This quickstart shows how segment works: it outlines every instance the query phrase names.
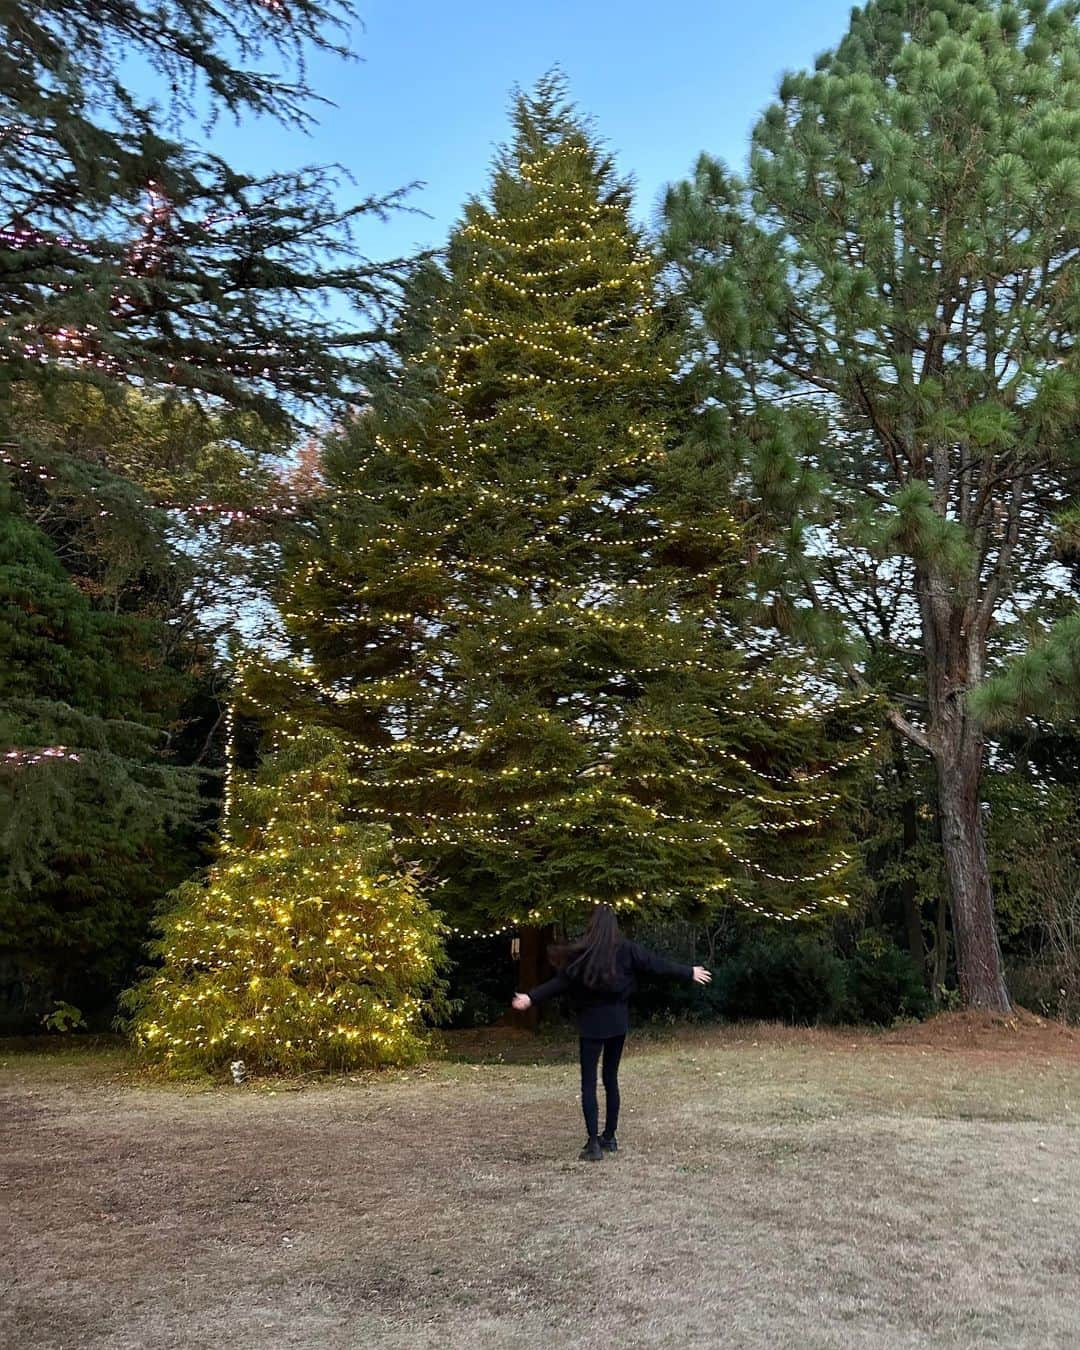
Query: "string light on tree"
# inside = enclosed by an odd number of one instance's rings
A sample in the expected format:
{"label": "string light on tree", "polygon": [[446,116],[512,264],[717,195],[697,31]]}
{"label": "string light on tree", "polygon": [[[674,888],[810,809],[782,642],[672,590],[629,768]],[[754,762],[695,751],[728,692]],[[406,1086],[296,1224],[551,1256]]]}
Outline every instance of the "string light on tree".
{"label": "string light on tree", "polygon": [[642,912],[698,912],[730,901],[766,915],[826,910],[850,859],[839,846],[842,778],[867,763],[875,748],[835,709],[836,739],[766,672],[751,670],[725,637],[750,544],[732,511],[729,462],[708,444],[681,445],[671,427],[678,350],[656,300],[657,264],[630,222],[630,192],[550,80],[516,105],[514,141],[499,158],[487,198],[471,200],[450,246],[446,289],[424,297],[427,335],[404,359],[390,399],[351,423],[324,451],[325,499],[289,570],[281,602],[298,660],[269,668],[258,680],[266,705],[314,710],[352,737],[351,813],[391,827],[402,851],[431,867],[456,933],[480,935],[579,916],[603,899]]}
{"label": "string light on tree", "polygon": [[79,752],[62,745],[42,747],[38,749],[12,748],[0,754],[0,767],[21,768],[30,767],[43,763],[60,761],[77,762],[82,758]]}
{"label": "string light on tree", "polygon": [[347,790],[348,764],[339,742],[326,730],[311,729],[292,738],[250,781],[237,782],[232,806],[234,823],[205,879],[186,882],[177,892],[156,947],[162,965],[125,998],[136,1040],[150,1057],[173,1069],[195,1066],[220,1069],[239,1057],[251,1069],[270,1071],[332,1069],[409,1062],[424,1053],[424,1016],[438,1006],[441,925],[422,897],[417,876],[394,860],[385,832],[345,822],[341,810]]}

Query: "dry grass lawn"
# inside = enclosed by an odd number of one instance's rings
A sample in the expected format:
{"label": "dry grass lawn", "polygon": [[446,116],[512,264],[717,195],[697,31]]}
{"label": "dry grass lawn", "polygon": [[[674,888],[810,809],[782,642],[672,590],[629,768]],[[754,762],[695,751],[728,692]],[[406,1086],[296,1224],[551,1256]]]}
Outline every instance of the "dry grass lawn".
{"label": "dry grass lawn", "polygon": [[4,1224],[0,1345],[17,1350],[360,1350],[507,1350],[519,1347],[791,1347],[796,1349],[1080,1346],[1080,1045],[1076,1036],[1030,1020],[1013,1027],[955,1022],[898,1036],[747,1028],[637,1036],[624,1059],[623,1152],[599,1165],[576,1162],[581,1137],[571,1045],[499,1033],[452,1040],[448,1057],[407,1073],[289,1085],[162,1087],[135,1075],[121,1052],[0,1053],[0,1128],[4,1142],[0,1222]]}

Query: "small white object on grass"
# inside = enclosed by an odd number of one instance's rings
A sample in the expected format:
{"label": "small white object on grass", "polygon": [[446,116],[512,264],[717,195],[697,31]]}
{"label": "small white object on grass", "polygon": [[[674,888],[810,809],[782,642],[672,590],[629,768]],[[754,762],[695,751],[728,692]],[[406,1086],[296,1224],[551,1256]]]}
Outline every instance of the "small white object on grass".
{"label": "small white object on grass", "polygon": [[246,1082],[247,1076],[246,1066],[242,1060],[238,1060],[230,1063],[230,1070],[233,1078],[234,1084],[241,1085]]}

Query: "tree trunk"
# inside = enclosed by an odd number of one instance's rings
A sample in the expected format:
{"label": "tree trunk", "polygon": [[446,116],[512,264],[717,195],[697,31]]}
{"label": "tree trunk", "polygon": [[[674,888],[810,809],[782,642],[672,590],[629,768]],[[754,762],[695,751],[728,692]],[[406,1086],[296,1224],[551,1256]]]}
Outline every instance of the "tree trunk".
{"label": "tree trunk", "polygon": [[950,893],[952,924],[961,997],[967,1007],[1002,1013],[1011,1010],[997,935],[980,793],[985,747],[981,726],[970,716],[966,696],[980,681],[985,664],[986,624],[980,617],[979,590],[974,576],[960,583],[933,565],[918,573],[929,708],[928,745],[936,768],[942,848]]}
{"label": "tree trunk", "polygon": [[[548,957],[548,947],[555,939],[555,930],[553,925],[542,927],[526,927],[521,930],[519,950],[517,986],[520,992],[525,992],[546,980],[554,972]],[[535,1030],[539,1027],[541,1008],[532,1006],[526,1013],[516,1015],[519,1024]]]}
{"label": "tree trunk", "polygon": [[1011,1005],[1004,978],[1002,960],[997,935],[979,790],[982,765],[982,738],[969,726],[956,754],[943,753],[938,761],[939,802],[945,865],[949,883],[960,992],[966,1006],[996,1012],[1009,1012]]}

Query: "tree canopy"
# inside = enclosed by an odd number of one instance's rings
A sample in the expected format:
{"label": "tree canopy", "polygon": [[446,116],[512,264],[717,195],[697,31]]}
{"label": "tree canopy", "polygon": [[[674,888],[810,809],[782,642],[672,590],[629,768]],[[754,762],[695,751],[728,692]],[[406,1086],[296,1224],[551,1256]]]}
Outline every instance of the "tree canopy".
{"label": "tree canopy", "polygon": [[[353,390],[357,355],[372,335],[398,267],[364,260],[351,239],[351,225],[359,216],[383,213],[399,202],[399,192],[340,205],[341,171],[319,166],[284,169],[262,179],[239,171],[184,138],[183,127],[193,116],[258,115],[306,123],[316,97],[304,78],[304,53],[318,48],[348,56],[348,26],[354,16],[348,4],[246,0],[223,9],[204,0],[182,0],[162,6],[22,3],[4,9],[0,72],[0,346],[5,379],[25,379],[44,370],[107,383],[132,379],[252,408],[273,421],[297,411],[296,400],[317,401]],[[132,61],[147,63],[169,94],[163,105],[140,100],[123,81]],[[293,74],[264,73],[256,63],[268,54],[286,63]]]}
{"label": "tree canopy", "polygon": [[443,883],[440,900],[459,923],[543,922],[579,915],[591,902],[700,911],[732,897],[764,914],[843,905],[845,858],[836,846],[838,793],[827,772],[866,758],[856,715],[827,727],[777,686],[778,668],[737,649],[738,579],[748,545],[730,509],[729,465],[707,438],[676,436],[678,338],[656,296],[657,261],[629,219],[630,194],[607,153],[568,105],[559,77],[514,102],[514,139],[498,156],[487,196],[471,200],[455,233],[429,338],[404,362],[396,396],[356,420],[326,448],[325,490],[291,554],[282,608],[303,667],[296,674],[301,697],[357,739],[355,790],[360,815],[390,822],[403,846],[429,857]]}
{"label": "tree canopy", "polygon": [[1080,378],[1075,349],[1080,181],[1080,43],[1076,5],[879,1],[853,11],[849,34],[809,72],[790,74],[754,132],[748,182],[741,183],[708,158],[667,199],[667,244],[698,326],[700,358],[715,370],[714,395],[736,409],[760,503],[784,522],[782,565],[763,575],[763,595],[789,630],[814,631],[862,685],[848,594],[822,586],[820,560],[839,543],[857,549],[879,593],[902,591],[921,654],[922,689],[913,705],[895,688],[887,718],[935,763],[962,987],[969,1000],[987,1007],[1008,1007],[996,941],[979,795],[985,741],[966,699],[987,673],[992,640],[1014,617],[1024,588],[1047,586],[1052,514],[1070,497],[1078,466],[1075,430]]}

